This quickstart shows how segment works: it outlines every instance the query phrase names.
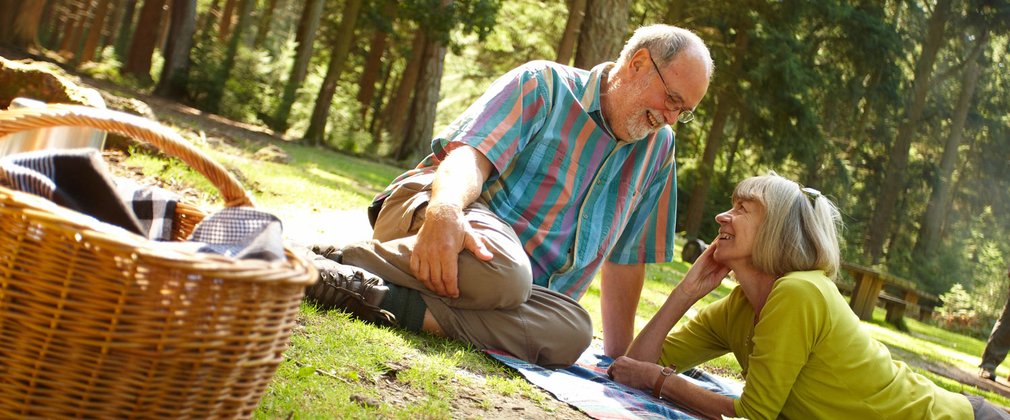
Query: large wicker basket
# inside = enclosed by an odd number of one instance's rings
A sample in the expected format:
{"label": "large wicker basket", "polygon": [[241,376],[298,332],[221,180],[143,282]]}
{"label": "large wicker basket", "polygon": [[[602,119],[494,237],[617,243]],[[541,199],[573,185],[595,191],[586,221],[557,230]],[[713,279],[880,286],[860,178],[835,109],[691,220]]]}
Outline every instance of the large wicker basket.
{"label": "large wicker basket", "polygon": [[[208,417],[250,417],[286,350],[304,290],[316,277],[314,268],[288,250],[285,262],[269,263],[181,251],[108,226],[40,198],[0,187],[0,418],[43,417],[129,418]],[[208,178],[220,191],[227,206],[251,205],[251,199],[231,175],[175,133],[151,121],[121,113],[82,107],[53,105],[48,108],[0,111],[0,137],[27,129],[60,126],[86,126],[126,135],[152,144],[169,155],[176,156]],[[173,238],[186,238],[204,214],[192,206],[180,203]]]}

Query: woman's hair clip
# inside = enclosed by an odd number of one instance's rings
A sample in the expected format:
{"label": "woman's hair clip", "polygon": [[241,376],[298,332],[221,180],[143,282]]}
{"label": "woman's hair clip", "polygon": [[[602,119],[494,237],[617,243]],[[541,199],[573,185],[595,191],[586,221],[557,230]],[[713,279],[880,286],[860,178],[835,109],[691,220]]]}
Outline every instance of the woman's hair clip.
{"label": "woman's hair clip", "polygon": [[816,199],[822,196],[822,193],[818,190],[808,187],[801,187],[801,191],[810,201],[813,207],[816,203]]}

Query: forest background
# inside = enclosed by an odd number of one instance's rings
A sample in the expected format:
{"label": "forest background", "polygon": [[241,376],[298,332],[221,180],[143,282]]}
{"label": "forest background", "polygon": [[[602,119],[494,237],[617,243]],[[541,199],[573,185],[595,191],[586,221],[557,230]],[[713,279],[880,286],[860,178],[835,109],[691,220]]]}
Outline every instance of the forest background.
{"label": "forest background", "polygon": [[666,22],[696,31],[710,47],[717,68],[713,82],[692,123],[677,126],[679,179],[677,231],[689,238],[711,239],[718,228],[710,216],[728,207],[732,187],[743,178],[773,170],[824,192],[838,204],[844,215],[843,259],[910,279],[924,291],[947,296],[946,314],[957,312],[975,334],[984,334],[1006,300],[1010,259],[1010,5],[1007,0],[872,1],[868,0],[695,2],[655,0],[0,0],[0,43],[17,48],[55,53],[79,71],[152,93],[239,121],[264,126],[285,138],[410,167],[427,152],[430,138],[475,100],[496,77],[529,60],[553,60],[586,69],[616,57],[625,39],[640,25]]}

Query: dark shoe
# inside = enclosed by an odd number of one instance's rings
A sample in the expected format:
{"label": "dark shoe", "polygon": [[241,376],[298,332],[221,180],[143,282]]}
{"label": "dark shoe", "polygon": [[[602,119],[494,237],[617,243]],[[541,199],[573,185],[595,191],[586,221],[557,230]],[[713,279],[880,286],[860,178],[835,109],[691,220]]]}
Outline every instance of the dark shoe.
{"label": "dark shoe", "polygon": [[996,381],[996,378],[995,373],[984,368],[981,368],[979,371],[978,376],[983,379],[991,380],[992,381]]}
{"label": "dark shoe", "polygon": [[323,256],[318,255],[310,260],[320,273],[319,280],[314,284],[306,288],[305,299],[316,304],[323,309],[341,309],[355,317],[364,321],[382,325],[397,325],[395,317],[389,312],[378,307],[389,290],[382,279],[362,269],[338,263]]}
{"label": "dark shoe", "polygon": [[310,247],[310,250],[314,253],[335,262],[340,263],[342,262],[342,249],[337,247],[333,245],[321,245],[317,244]]}

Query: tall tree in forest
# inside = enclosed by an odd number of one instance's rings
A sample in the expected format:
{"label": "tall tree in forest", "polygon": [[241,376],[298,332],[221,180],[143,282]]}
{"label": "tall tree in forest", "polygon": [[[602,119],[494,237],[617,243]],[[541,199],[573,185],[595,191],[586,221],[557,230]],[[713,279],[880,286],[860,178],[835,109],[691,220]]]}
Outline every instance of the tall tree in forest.
{"label": "tall tree in forest", "polygon": [[278,0],[267,0],[265,9],[262,12],[257,27],[257,32],[254,41],[254,46],[258,48],[262,47],[265,42],[270,31],[271,25],[274,19],[274,13],[278,5]]}
{"label": "tall tree in forest", "polygon": [[145,0],[133,35],[128,57],[122,73],[132,75],[144,83],[148,83],[152,80],[150,75],[153,53],[158,39],[160,24],[166,0]]}
{"label": "tall tree in forest", "polygon": [[631,0],[587,0],[586,12],[579,35],[574,64],[578,68],[589,69],[596,65],[606,61],[614,60],[618,54],[626,38],[629,10]]}
{"label": "tall tree in forest", "polygon": [[383,72],[383,60],[387,47],[387,40],[393,29],[392,26],[396,18],[396,1],[385,0],[379,2],[380,11],[377,17],[375,12],[369,14],[369,20],[374,28],[370,42],[367,56],[359,83],[359,88],[357,99],[361,105],[361,120],[364,127],[368,113],[372,106],[377,80]]}
{"label": "tall tree in forest", "polygon": [[46,1],[42,0],[1,0],[0,5],[0,44],[6,44],[18,48],[24,49],[37,44],[36,36]]}
{"label": "tall tree in forest", "polygon": [[582,24],[586,13],[587,0],[568,0],[569,11],[564,31],[558,47],[556,61],[562,64],[570,64],[573,54],[575,50],[575,45],[580,33]]}
{"label": "tall tree in forest", "polygon": [[902,189],[908,164],[911,142],[922,117],[937,55],[946,39],[944,35],[946,26],[951,14],[951,0],[938,0],[928,21],[927,32],[922,45],[921,53],[917,59],[914,79],[911,83],[912,91],[894,142],[891,148],[884,180],[877,194],[877,204],[869,225],[866,230],[866,237],[864,245],[864,252],[874,265],[880,261],[886,236],[891,231],[893,214]]}
{"label": "tall tree in forest", "polygon": [[324,0],[306,0],[303,8],[296,35],[296,52],[291,71],[284,88],[281,99],[275,111],[267,125],[275,131],[284,132],[288,127],[289,116],[298,91],[305,79],[310,61],[312,57],[313,45],[322,15]]}
{"label": "tall tree in forest", "polygon": [[133,22],[138,0],[125,0],[124,9],[114,44],[114,51],[116,56],[121,61],[125,61],[128,56],[128,47],[130,44],[130,37],[131,29],[134,27]]}
{"label": "tall tree in forest", "polygon": [[111,0],[100,0],[94,11],[94,16],[89,28],[80,56],[75,60],[78,64],[92,61],[95,55],[98,44],[104,30],[105,22],[110,10]]}
{"label": "tall tree in forest", "polygon": [[343,11],[339,30],[332,46],[332,51],[326,75],[316,99],[309,127],[303,137],[303,141],[313,145],[320,145],[325,135],[325,131],[333,96],[336,90],[336,86],[344,67],[350,47],[354,38],[354,31],[362,0],[347,0]]}
{"label": "tall tree in forest", "polygon": [[446,48],[443,41],[433,36],[426,36],[423,52],[420,56],[421,69],[415,89],[414,98],[407,122],[407,135],[400,144],[393,157],[401,161],[410,158],[415,154],[422,156],[426,154],[429,149],[428,143],[432,138],[435,116],[442,78]]}
{"label": "tall tree in forest", "polygon": [[187,85],[190,62],[190,51],[193,45],[193,39],[196,27],[196,0],[172,0],[170,27],[168,41],[164,51],[165,60],[155,93],[161,96],[176,99],[185,99],[187,92]]}
{"label": "tall tree in forest", "polygon": [[935,252],[939,245],[941,228],[946,215],[953,185],[953,173],[959,159],[958,151],[962,138],[978,79],[981,73],[979,63],[983,51],[988,42],[987,35],[983,35],[967,60],[962,72],[961,89],[955,108],[954,113],[936,177],[932,182],[932,190],[926,209],[920,220],[919,229],[914,251],[915,259],[919,261],[925,261]]}
{"label": "tall tree in forest", "polygon": [[[720,149],[725,133],[725,128],[730,116],[734,111],[736,96],[735,82],[731,82],[725,89],[719,92],[716,109],[708,133],[702,159],[699,165],[695,183],[691,190],[690,198],[687,207],[685,221],[685,231],[687,239],[694,239],[698,238],[704,215],[704,208],[707,200],[709,187],[714,173],[715,158]],[[742,67],[748,48],[749,30],[742,30],[737,32],[734,40],[733,59],[730,65],[729,77],[741,74]]]}
{"label": "tall tree in forest", "polygon": [[59,52],[67,56],[71,56],[75,54],[80,40],[80,36],[83,31],[87,21],[91,0],[76,0],[78,13],[73,13],[69,15],[64,33],[60,43]]}
{"label": "tall tree in forest", "polygon": [[[244,10],[244,7],[237,5],[241,2],[245,2],[245,0],[226,0],[226,2],[218,22],[218,27],[217,36],[219,41],[223,42],[228,38],[231,33],[235,10],[238,7]],[[239,18],[240,20],[244,17],[240,11]]]}
{"label": "tall tree in forest", "polygon": [[[501,4],[493,1],[457,2],[449,0],[414,0],[405,11],[420,27],[415,35],[410,58],[394,99],[388,104],[386,113],[391,138],[394,143],[393,157],[399,160],[411,159],[415,155],[424,155],[432,136],[440,90],[445,50],[450,41],[449,34],[456,27],[462,25],[462,35],[475,34],[483,41],[493,27]],[[417,72],[416,78],[410,76],[413,71]],[[406,85],[413,85],[411,90],[405,89]],[[438,6],[432,5],[437,1]]]}
{"label": "tall tree in forest", "polygon": [[392,97],[388,103],[384,112],[383,120],[393,142],[399,145],[406,137],[406,129],[408,122],[408,112],[412,103],[412,97],[419,78],[423,62],[419,57],[424,49],[426,36],[424,30],[419,28],[415,31],[406,65],[400,76],[400,80]]}
{"label": "tall tree in forest", "polygon": [[239,17],[228,45],[222,65],[214,77],[214,82],[210,86],[210,90],[207,95],[208,101],[207,103],[208,111],[215,113],[219,111],[225,87],[230,77],[235,64],[241,39],[249,25],[252,10],[255,5],[255,0],[241,0],[241,4],[239,13]]}

